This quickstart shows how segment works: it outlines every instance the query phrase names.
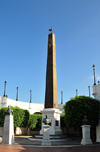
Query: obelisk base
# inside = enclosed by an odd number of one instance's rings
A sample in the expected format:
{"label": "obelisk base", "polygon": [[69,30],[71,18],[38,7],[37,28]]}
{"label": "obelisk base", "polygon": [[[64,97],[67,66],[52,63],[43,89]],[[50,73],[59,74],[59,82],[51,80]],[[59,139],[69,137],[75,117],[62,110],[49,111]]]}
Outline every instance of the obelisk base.
{"label": "obelisk base", "polygon": [[[47,117],[51,119],[51,125],[49,129],[49,134],[52,135],[57,135],[62,134],[62,130],[60,128],[60,117],[61,111],[58,110],[60,109],[50,108],[48,108],[44,109],[42,112],[41,110],[42,114],[42,121],[44,117],[45,118],[47,114]],[[42,122],[42,127],[40,131],[40,134],[44,135],[43,134],[43,125],[44,125]]]}
{"label": "obelisk base", "polygon": [[14,140],[14,128],[13,119],[13,115],[9,114],[11,115],[6,115],[5,117],[4,126],[3,135],[2,144],[10,144],[8,145],[13,144],[15,143]]}

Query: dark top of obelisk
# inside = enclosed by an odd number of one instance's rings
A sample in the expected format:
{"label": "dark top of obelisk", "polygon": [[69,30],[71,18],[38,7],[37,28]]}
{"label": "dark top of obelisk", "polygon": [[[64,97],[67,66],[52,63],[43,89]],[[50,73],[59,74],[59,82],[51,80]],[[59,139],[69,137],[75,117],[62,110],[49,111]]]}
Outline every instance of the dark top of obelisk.
{"label": "dark top of obelisk", "polygon": [[51,31],[51,34],[53,30],[52,26],[51,29],[48,30]]}

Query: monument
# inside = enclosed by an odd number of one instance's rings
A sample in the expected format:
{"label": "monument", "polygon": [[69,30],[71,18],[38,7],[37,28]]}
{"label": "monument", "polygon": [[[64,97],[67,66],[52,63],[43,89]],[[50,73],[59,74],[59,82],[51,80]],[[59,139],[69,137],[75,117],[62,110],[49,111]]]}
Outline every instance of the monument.
{"label": "monument", "polygon": [[91,125],[90,127],[89,122],[86,115],[84,119],[83,120],[83,124],[85,124],[81,126],[82,128],[82,137],[81,144],[84,145],[92,144],[92,140],[90,138],[90,129]]}
{"label": "monument", "polygon": [[[62,132],[60,128],[60,115],[61,113],[58,108],[57,95],[57,82],[56,65],[56,57],[55,40],[55,36],[53,32],[53,28],[49,29],[49,30],[51,33],[49,33],[48,38],[48,50],[47,61],[46,78],[46,82],[45,99],[45,107],[43,111],[41,111],[42,113],[42,119],[46,117],[44,116],[47,115],[51,120],[51,125],[49,131],[50,135],[62,134]],[[40,131],[40,134],[43,134],[43,124],[42,122],[42,127]]]}
{"label": "monument", "polygon": [[12,109],[11,111],[10,106],[8,106],[8,110],[7,110],[5,118],[4,125],[3,135],[2,144],[10,144],[8,145],[13,144],[15,143],[14,140],[14,127],[13,120]]}
{"label": "monument", "polygon": [[48,119],[46,114],[46,119],[45,117],[43,120],[44,125],[45,124],[43,127],[43,137],[41,145],[46,146],[50,146],[51,144],[50,140],[49,139],[49,130],[51,123],[51,119],[49,117]]}

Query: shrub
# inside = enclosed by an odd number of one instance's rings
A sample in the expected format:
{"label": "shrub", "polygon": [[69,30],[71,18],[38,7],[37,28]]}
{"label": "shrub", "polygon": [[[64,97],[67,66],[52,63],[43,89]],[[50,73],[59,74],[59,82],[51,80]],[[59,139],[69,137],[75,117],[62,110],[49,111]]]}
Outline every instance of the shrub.
{"label": "shrub", "polygon": [[37,127],[38,128],[42,127],[41,126],[42,115],[38,114],[34,114],[30,115],[29,123],[29,127],[32,128],[32,129]]}
{"label": "shrub", "polygon": [[21,125],[21,127],[28,128],[29,126],[29,122],[30,114],[28,110],[24,110],[25,114],[24,112],[24,117],[23,121]]}
{"label": "shrub", "polygon": [[14,124],[14,128],[18,127],[22,127],[22,124],[24,120],[25,114],[25,110],[22,109],[18,107],[11,107],[12,111],[13,110]]}
{"label": "shrub", "polygon": [[94,126],[98,125],[99,117],[99,101],[95,99],[89,97],[83,96],[76,96],[75,98],[71,98],[71,100],[67,102],[66,103],[64,107],[65,113],[64,122],[65,120],[66,127],[72,128],[70,127],[80,127],[82,125],[82,121],[84,118],[84,116],[88,116],[87,117],[89,121],[89,123],[92,127],[96,127]]}
{"label": "shrub", "polygon": [[4,118],[5,120],[6,113],[8,109],[8,107],[2,107],[0,110],[0,127],[3,127],[4,123]]}
{"label": "shrub", "polygon": [[61,115],[60,116],[60,121],[61,127],[66,127],[66,125],[64,121],[64,119],[65,115],[63,114]]}

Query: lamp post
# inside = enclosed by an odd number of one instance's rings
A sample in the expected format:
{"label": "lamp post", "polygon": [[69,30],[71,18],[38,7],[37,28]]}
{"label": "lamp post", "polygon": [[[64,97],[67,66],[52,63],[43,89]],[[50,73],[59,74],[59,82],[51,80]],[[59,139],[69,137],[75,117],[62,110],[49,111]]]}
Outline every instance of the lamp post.
{"label": "lamp post", "polygon": [[31,102],[32,97],[32,90],[30,90],[30,104],[32,101]]}
{"label": "lamp post", "polygon": [[16,100],[17,102],[18,100],[18,87],[15,89],[17,89]]}
{"label": "lamp post", "polygon": [[78,90],[76,88],[76,96],[78,96]]}
{"label": "lamp post", "polygon": [[7,82],[5,80],[4,85],[4,95],[3,95],[5,98],[6,86]]}
{"label": "lamp post", "polygon": [[90,96],[90,86],[88,86],[89,92],[89,98]]}
{"label": "lamp post", "polygon": [[30,90],[30,97],[29,108],[29,109],[33,108],[31,107],[32,99],[32,90]]}
{"label": "lamp post", "polygon": [[61,104],[63,104],[63,91],[61,91]]}
{"label": "lamp post", "polygon": [[92,69],[93,67],[94,79],[94,85],[96,85],[96,81],[95,74],[95,65],[93,63]]}

